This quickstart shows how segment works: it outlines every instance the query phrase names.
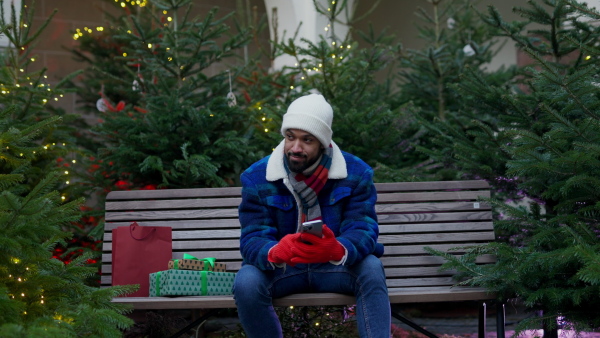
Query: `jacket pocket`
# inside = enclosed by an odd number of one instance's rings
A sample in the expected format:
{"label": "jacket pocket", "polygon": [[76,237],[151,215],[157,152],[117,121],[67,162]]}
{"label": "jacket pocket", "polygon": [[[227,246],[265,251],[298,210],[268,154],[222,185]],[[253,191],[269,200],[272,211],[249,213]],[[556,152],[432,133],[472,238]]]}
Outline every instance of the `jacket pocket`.
{"label": "jacket pocket", "polygon": [[266,198],[266,202],[268,206],[277,208],[278,209],[282,210],[287,211],[291,210],[294,205],[294,204],[292,196],[291,196],[272,195],[274,196],[267,196]]}
{"label": "jacket pocket", "polygon": [[338,202],[351,195],[351,188],[347,187],[338,187],[332,191],[329,197],[326,202],[326,205],[334,205],[338,203]]}

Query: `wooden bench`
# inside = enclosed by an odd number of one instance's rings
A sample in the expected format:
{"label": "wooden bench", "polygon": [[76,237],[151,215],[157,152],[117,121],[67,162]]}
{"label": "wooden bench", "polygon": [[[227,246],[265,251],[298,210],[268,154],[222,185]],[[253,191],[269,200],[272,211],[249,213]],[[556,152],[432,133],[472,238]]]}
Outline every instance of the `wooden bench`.
{"label": "wooden bench", "polygon": [[[491,242],[495,240],[490,206],[477,200],[481,197],[490,197],[489,185],[484,181],[439,181],[435,182],[387,183],[376,184],[378,199],[376,206],[380,230],[379,242],[385,244],[385,253],[381,259],[385,267],[390,304],[495,300],[485,289],[465,287],[452,287],[456,282],[449,271],[438,271],[443,259],[426,253],[422,248],[426,246],[445,251],[451,248]],[[238,206],[241,200],[241,187],[218,188],[124,191],[109,192],[106,200],[105,229],[103,246],[101,286],[111,286],[112,229],[121,226],[126,226],[135,220],[139,225],[168,226],[173,227],[173,258],[182,258],[183,253],[188,253],[200,258],[213,257],[227,264],[228,271],[235,272],[241,267],[242,259],[239,249],[240,225],[238,219]],[[233,296],[184,296],[180,297],[130,297],[114,298],[114,302],[132,304],[134,309],[208,309],[235,308]],[[307,293],[292,295],[274,300],[274,306],[305,306],[350,305],[355,303],[354,296],[330,293]],[[435,336],[393,310],[393,316],[431,337]],[[485,313],[480,311],[479,335],[485,334]],[[503,334],[504,320],[497,320],[498,332]],[[493,263],[493,257],[482,257],[480,264]]]}

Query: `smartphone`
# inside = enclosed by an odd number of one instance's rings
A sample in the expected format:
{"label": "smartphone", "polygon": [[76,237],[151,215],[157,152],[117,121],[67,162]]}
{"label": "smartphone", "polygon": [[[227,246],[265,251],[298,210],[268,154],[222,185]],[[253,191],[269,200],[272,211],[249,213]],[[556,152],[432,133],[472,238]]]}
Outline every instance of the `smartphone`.
{"label": "smartphone", "polygon": [[322,220],[314,220],[316,221],[311,221],[302,223],[302,226],[301,231],[305,233],[309,233],[319,237],[322,237],[322,228],[323,224]]}

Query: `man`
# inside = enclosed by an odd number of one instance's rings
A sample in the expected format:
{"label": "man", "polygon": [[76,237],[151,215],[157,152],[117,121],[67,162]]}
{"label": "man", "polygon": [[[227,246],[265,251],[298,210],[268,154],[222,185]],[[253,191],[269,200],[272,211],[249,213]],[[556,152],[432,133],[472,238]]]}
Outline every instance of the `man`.
{"label": "man", "polygon": [[[372,179],[372,169],[359,158],[341,151],[332,139],[333,110],[322,95],[312,94],[299,98],[291,103],[283,119],[281,129],[284,139],[271,155],[250,166],[241,176],[242,186],[242,201],[239,208],[241,228],[240,248],[244,263],[235,278],[234,294],[241,323],[248,337],[282,337],[282,328],[272,306],[272,299],[295,293],[310,292],[335,292],[355,295],[358,328],[361,337],[389,337],[391,320],[389,302],[383,267],[379,258],[383,252],[383,246],[377,242],[378,232],[377,217],[374,208],[376,193]],[[300,232],[301,223],[320,219],[324,223],[322,237]]]}

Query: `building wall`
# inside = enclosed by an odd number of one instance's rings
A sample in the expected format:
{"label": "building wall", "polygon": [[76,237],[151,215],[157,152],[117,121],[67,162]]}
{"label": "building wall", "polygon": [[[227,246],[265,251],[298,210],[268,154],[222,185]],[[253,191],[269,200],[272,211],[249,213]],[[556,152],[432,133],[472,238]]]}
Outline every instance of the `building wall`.
{"label": "building wall", "polygon": [[[388,32],[396,35],[400,42],[402,42],[404,48],[417,49],[424,47],[424,41],[419,38],[419,32],[416,26],[423,24],[419,17],[415,14],[419,6],[431,14],[432,6],[428,0],[382,0],[371,15],[356,23],[358,29],[366,30],[371,23],[376,33],[377,32],[387,28]],[[497,9],[504,19],[510,21],[519,19],[512,11],[512,8],[516,6],[526,6],[526,0],[507,0],[503,1],[487,0],[480,0],[476,8],[482,12],[487,13],[487,7],[493,5]],[[517,53],[513,44],[507,43],[494,61],[489,65],[488,69],[493,70],[504,64],[506,65],[515,64],[517,60]],[[357,17],[371,9],[373,1],[369,1],[361,0],[357,8]]]}

